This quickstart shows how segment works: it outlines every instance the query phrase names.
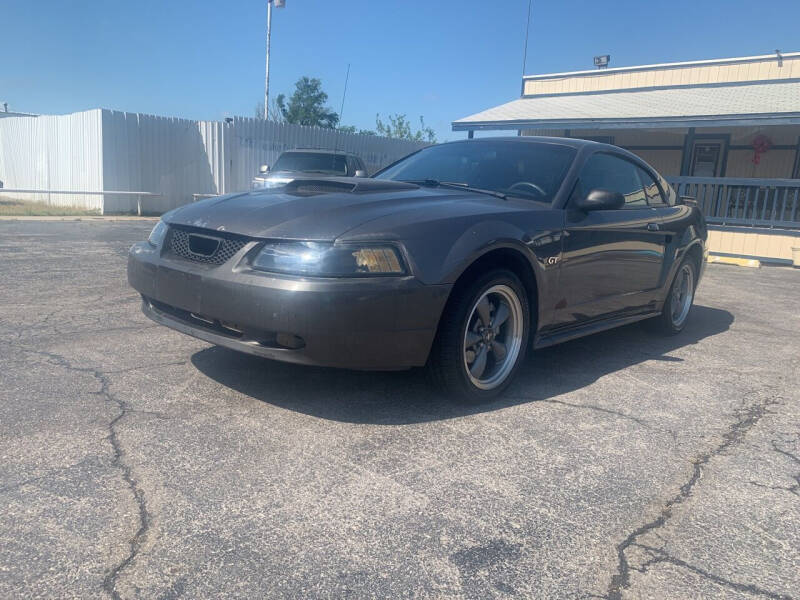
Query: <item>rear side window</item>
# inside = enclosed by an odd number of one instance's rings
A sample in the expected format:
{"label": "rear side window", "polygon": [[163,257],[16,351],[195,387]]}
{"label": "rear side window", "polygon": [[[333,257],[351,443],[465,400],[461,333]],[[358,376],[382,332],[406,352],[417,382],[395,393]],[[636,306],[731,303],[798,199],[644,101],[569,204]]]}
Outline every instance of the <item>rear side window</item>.
{"label": "rear side window", "polygon": [[647,201],[650,206],[663,206],[665,202],[658,185],[650,174],[640,168],[638,168],[643,184]]}
{"label": "rear side window", "polygon": [[591,190],[600,189],[619,192],[625,197],[625,204],[623,208],[628,209],[646,208],[648,204],[638,171],[638,167],[632,163],[612,155],[603,153],[598,153],[591,156],[583,167],[581,171],[575,193],[584,198]]}
{"label": "rear side window", "polygon": [[671,206],[676,204],[676,193],[674,189],[670,183],[666,181],[664,177],[659,175],[659,180],[665,195],[665,200],[667,204]]}

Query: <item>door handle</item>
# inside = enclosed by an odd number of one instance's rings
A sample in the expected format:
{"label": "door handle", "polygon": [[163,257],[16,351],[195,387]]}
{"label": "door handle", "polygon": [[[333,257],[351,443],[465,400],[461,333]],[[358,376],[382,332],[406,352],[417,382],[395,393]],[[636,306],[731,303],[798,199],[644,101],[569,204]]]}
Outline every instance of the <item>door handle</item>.
{"label": "door handle", "polygon": [[660,227],[658,223],[648,223],[647,226],[647,230],[653,232],[655,232],[660,231]]}

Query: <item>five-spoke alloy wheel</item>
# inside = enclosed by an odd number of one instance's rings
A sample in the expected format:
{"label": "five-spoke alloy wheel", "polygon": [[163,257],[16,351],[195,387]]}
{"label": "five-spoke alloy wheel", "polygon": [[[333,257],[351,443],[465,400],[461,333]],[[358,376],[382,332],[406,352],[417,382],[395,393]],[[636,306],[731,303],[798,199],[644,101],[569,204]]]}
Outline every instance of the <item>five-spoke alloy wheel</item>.
{"label": "five-spoke alloy wheel", "polygon": [[484,274],[462,289],[455,290],[442,319],[429,363],[429,369],[435,383],[445,393],[466,401],[479,401],[496,396],[510,383],[514,373],[524,357],[530,330],[530,309],[528,295],[522,283],[514,273],[503,269],[497,269]]}
{"label": "five-spoke alloy wheel", "polygon": [[693,301],[694,289],[694,274],[692,266],[690,262],[685,262],[680,268],[677,274],[671,290],[670,307],[670,316],[673,326],[677,328],[682,327],[688,316]]}
{"label": "five-spoke alloy wheel", "polygon": [[473,307],[465,327],[463,354],[468,376],[473,384],[480,389],[489,390],[499,385],[504,381],[515,364],[521,348],[523,323],[521,302],[513,289],[505,285],[495,285],[484,292]]}
{"label": "five-spoke alloy wheel", "polygon": [[698,268],[697,262],[689,255],[681,262],[675,275],[672,284],[665,300],[661,315],[653,320],[652,324],[663,333],[670,334],[676,334],[683,330],[687,322],[694,299]]}

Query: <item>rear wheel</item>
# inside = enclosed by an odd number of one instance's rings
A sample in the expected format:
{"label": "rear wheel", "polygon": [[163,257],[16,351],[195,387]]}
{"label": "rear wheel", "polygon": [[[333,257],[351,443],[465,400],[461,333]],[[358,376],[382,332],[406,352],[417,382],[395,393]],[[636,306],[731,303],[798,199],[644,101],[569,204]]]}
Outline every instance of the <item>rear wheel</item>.
{"label": "rear wheel", "polygon": [[654,323],[661,332],[668,334],[676,334],[684,329],[693,303],[697,276],[697,266],[695,260],[690,257],[686,257],[681,264],[676,274],[660,315],[654,319]]}
{"label": "rear wheel", "polygon": [[441,391],[449,395],[473,402],[491,398],[499,394],[509,385],[525,354],[529,335],[530,310],[526,290],[513,272],[498,269],[488,272],[463,289],[455,291],[441,320],[439,329],[429,361],[429,371],[434,382]]}

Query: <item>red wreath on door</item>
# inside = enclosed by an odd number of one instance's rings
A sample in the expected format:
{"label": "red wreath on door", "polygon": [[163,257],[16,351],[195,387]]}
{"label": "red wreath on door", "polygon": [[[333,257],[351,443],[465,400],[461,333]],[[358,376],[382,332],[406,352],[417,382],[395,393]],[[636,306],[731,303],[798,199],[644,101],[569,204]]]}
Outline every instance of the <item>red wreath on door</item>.
{"label": "red wreath on door", "polygon": [[754,154],[752,161],[755,165],[759,164],[761,159],[761,155],[769,151],[772,145],[771,139],[765,135],[759,134],[754,139],[752,143]]}

